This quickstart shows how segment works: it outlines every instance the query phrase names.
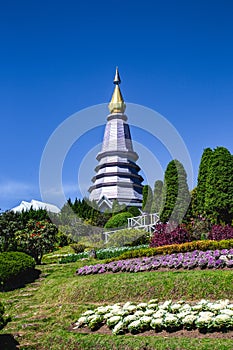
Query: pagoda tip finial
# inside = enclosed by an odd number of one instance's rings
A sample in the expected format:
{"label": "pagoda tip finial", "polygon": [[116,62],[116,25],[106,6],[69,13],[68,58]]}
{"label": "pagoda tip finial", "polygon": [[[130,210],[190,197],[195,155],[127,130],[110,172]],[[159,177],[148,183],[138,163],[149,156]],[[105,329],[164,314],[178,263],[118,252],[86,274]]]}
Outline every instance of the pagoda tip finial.
{"label": "pagoda tip finial", "polygon": [[108,106],[110,111],[110,113],[124,113],[126,106],[120,90],[119,84],[121,83],[120,75],[119,74],[118,67],[116,67],[116,71],[115,76],[113,83],[115,84],[115,88],[110,102]]}
{"label": "pagoda tip finial", "polygon": [[119,74],[118,67],[116,67],[116,71],[113,83],[117,85],[119,85],[121,82],[120,75]]}

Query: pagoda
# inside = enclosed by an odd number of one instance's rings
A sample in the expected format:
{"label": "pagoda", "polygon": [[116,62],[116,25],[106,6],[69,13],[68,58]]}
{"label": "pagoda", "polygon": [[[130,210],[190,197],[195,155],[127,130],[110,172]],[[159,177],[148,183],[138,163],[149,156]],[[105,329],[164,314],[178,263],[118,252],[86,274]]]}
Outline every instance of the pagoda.
{"label": "pagoda", "polygon": [[96,158],[99,163],[95,169],[96,174],[92,179],[93,184],[89,189],[90,194],[88,199],[96,201],[102,211],[107,209],[111,209],[113,201],[117,200],[119,204],[124,204],[127,206],[136,206],[141,208],[142,204],[142,187],[143,177],[139,175],[140,167],[135,163],[138,159],[138,154],[134,151],[131,136],[129,125],[127,123],[127,116],[124,114],[126,106],[119,86],[121,82],[117,67],[114,80],[115,88],[110,102],[108,106],[110,113],[107,117],[107,123],[105,129],[102,147]]}

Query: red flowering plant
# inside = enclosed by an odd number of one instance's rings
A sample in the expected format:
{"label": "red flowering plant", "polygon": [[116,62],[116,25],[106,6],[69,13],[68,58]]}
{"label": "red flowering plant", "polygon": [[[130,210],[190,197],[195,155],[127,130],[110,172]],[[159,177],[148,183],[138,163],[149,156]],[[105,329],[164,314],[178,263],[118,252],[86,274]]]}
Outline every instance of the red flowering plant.
{"label": "red flowering plant", "polygon": [[41,261],[44,254],[49,252],[53,250],[57,241],[57,235],[58,231],[57,226],[45,220],[39,221],[33,220],[29,220],[26,225],[24,229],[16,232],[16,237],[18,250],[22,251],[28,254],[34,258],[37,264],[41,264]]}
{"label": "red flowering plant", "polygon": [[223,240],[233,239],[233,227],[230,225],[220,226],[222,225],[213,225],[211,229],[211,230],[208,235],[208,239],[213,240],[218,240],[216,241]]}
{"label": "red flowering plant", "polygon": [[186,229],[185,225],[182,224],[178,226],[175,226],[169,223],[165,224],[163,223],[159,223],[155,225],[155,229],[152,237],[150,243],[150,247],[157,247],[166,245],[179,244],[192,241],[190,235]]}

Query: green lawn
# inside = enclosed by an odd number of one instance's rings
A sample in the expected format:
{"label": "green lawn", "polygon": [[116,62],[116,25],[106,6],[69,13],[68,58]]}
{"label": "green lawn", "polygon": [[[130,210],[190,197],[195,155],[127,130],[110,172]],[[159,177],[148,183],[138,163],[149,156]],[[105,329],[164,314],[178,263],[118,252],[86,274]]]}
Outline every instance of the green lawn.
{"label": "green lawn", "polygon": [[[147,272],[135,274],[126,273],[118,274],[109,274],[85,276],[75,276],[75,270],[88,262],[79,262],[62,265],[55,264],[39,266],[42,272],[41,278],[34,283],[20,289],[0,294],[1,300],[5,303],[6,313],[12,316],[12,320],[0,333],[0,349],[6,350],[11,349],[17,349],[11,345],[19,343],[19,349],[48,349],[52,350],[67,349],[112,349],[159,349],[164,350],[203,349],[220,350],[227,349],[232,350],[232,339],[212,339],[207,337],[202,339],[175,337],[164,337],[157,335],[152,337],[138,336],[117,336],[93,334],[80,334],[69,332],[68,328],[72,322],[75,322],[83,311],[100,304],[109,304],[117,302],[136,301],[147,301],[152,298],[158,298],[162,301],[168,299],[178,300],[182,298],[188,301],[204,298],[213,300],[227,298],[233,300],[233,275],[231,271],[211,270],[175,272]],[[12,347],[6,345],[8,340]]]}

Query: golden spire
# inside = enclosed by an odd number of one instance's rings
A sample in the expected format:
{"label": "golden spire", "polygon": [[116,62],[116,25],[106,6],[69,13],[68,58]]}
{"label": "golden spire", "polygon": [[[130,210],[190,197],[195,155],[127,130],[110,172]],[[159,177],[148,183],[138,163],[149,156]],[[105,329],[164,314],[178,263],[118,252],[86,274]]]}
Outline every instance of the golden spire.
{"label": "golden spire", "polygon": [[116,71],[115,76],[113,83],[115,84],[115,88],[110,102],[108,106],[110,113],[124,113],[126,106],[123,99],[119,86],[120,82],[121,84],[120,76],[118,71],[118,67],[116,67]]}

